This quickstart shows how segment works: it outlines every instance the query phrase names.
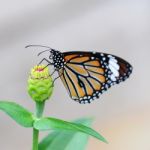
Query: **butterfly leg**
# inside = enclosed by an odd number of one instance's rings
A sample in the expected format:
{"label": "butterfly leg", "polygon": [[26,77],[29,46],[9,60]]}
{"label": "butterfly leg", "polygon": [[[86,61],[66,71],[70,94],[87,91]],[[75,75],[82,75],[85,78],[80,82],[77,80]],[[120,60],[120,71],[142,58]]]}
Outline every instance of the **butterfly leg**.
{"label": "butterfly leg", "polygon": [[[60,75],[53,79],[52,87],[53,85],[54,87],[54,82],[64,74],[60,74]],[[55,71],[52,73],[53,75],[56,70],[53,70]]]}
{"label": "butterfly leg", "polygon": [[51,63],[48,59],[44,58],[37,64],[39,65],[44,61],[45,61],[49,64],[46,66],[53,65],[53,63]]}
{"label": "butterfly leg", "polygon": [[49,75],[52,76],[55,72],[56,70],[55,70]]}

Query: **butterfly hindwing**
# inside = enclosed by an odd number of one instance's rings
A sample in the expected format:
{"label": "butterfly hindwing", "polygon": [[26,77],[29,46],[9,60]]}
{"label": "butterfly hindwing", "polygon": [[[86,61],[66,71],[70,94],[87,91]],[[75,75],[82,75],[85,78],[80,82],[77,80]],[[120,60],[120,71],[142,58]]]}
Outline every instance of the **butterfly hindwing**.
{"label": "butterfly hindwing", "polygon": [[131,73],[132,72],[132,68],[130,64],[124,60],[116,56],[108,54],[95,52],[64,52],[63,55],[65,64],[63,68],[58,71],[61,78],[71,98],[79,102],[80,103],[90,103],[93,99],[98,98],[100,94],[101,94],[108,89],[108,88],[117,83],[117,84],[127,79]]}

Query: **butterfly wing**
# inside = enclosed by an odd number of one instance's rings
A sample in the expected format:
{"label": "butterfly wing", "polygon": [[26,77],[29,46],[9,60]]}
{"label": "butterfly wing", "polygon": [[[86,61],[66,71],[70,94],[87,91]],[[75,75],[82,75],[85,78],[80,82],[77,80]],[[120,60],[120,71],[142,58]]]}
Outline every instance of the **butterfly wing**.
{"label": "butterfly wing", "polygon": [[97,98],[105,91],[113,85],[116,84],[121,83],[119,82],[124,81],[128,78],[132,71],[132,67],[129,63],[122,59],[116,56],[108,54],[95,52],[64,52],[63,55],[65,63],[64,67],[59,70],[58,72],[63,83],[69,93],[70,97],[74,100],[79,102],[80,103],[89,103],[96,98]]}

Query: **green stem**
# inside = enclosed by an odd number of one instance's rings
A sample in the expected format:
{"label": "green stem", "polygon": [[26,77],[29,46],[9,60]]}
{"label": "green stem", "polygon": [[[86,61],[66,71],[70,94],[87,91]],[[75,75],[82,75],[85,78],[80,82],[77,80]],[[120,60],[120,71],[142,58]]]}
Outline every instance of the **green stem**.
{"label": "green stem", "polygon": [[[39,130],[38,130],[34,128],[33,129],[33,139],[32,150],[38,150],[38,144]],[[36,113],[35,114],[37,118],[43,117],[42,116],[44,108],[44,104],[46,103],[43,102],[36,102]]]}
{"label": "green stem", "polygon": [[38,150],[38,143],[39,131],[33,128],[33,141],[32,150]]}

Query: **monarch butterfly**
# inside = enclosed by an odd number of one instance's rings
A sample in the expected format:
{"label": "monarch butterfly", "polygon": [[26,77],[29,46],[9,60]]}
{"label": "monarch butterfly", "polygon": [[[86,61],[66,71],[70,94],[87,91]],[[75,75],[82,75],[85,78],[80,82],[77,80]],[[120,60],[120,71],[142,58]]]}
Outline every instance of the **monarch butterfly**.
{"label": "monarch butterfly", "polygon": [[[59,51],[46,46],[42,46],[40,47],[44,47],[48,48],[47,50],[43,51],[38,54],[39,55],[46,51],[50,51],[49,59],[43,58],[41,62],[40,61],[41,64],[44,60],[47,61],[48,65],[53,65],[56,72],[57,71],[61,79],[71,98],[76,101],[83,104],[87,103],[91,103],[95,98],[99,98],[100,95],[109,88],[115,84],[119,84],[120,82],[124,81],[129,77],[132,72],[132,66],[126,61],[121,58],[114,55],[103,53],[95,52],[73,51],[67,52],[63,52],[63,53]],[[41,45],[29,45],[26,47],[35,46],[39,46]]]}

